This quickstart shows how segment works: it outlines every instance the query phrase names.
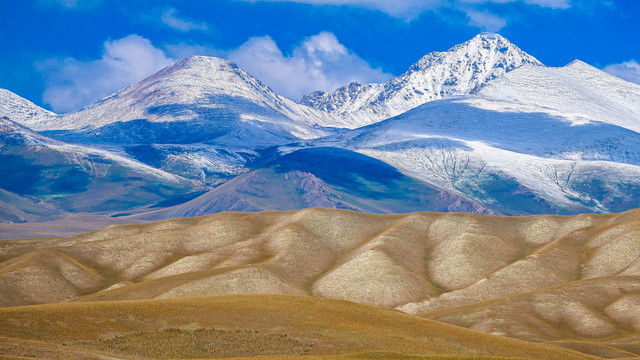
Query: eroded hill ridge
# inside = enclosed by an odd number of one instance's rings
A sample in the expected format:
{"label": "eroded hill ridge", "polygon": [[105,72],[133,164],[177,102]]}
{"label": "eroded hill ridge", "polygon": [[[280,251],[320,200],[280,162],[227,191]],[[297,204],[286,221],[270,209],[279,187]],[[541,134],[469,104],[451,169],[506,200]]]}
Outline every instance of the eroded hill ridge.
{"label": "eroded hill ridge", "polygon": [[[95,232],[59,239],[3,241],[0,256],[0,304],[4,306],[97,300],[145,299],[218,294],[285,294],[344,299],[359,303],[392,308],[484,331],[537,340],[600,338],[616,339],[637,333],[640,327],[640,210],[605,215],[498,217],[464,213],[416,213],[401,215],[376,215],[333,209],[307,209],[293,212],[223,213],[197,218],[179,218],[148,224],[111,226]],[[637,348],[640,336],[634,335]]]}

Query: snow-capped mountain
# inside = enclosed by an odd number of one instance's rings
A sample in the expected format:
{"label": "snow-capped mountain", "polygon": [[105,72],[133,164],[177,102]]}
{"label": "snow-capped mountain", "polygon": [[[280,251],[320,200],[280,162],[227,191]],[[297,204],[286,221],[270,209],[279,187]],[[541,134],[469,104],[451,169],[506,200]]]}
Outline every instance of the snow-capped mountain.
{"label": "snow-capped mountain", "polygon": [[430,53],[411,66],[408,71],[384,84],[374,84],[362,85],[354,83],[331,92],[316,92],[306,96],[301,100],[301,104],[316,108],[335,116],[336,120],[335,127],[356,128],[395,116],[430,101],[456,95],[469,94],[488,82],[508,72],[525,64],[542,65],[538,60],[523,51],[503,37],[496,34],[480,34],[472,39],[445,52]]}
{"label": "snow-capped mountain", "polygon": [[43,124],[51,123],[57,119],[58,115],[40,107],[8,90],[0,89],[0,118],[7,117],[18,123],[31,128],[36,128]]}
{"label": "snow-capped mountain", "polygon": [[283,143],[292,140],[314,138],[325,134],[321,130],[312,128],[313,124],[326,123],[329,116],[320,111],[297,104],[276,94],[253,77],[229,61],[212,57],[193,56],[177,62],[153,75],[110,96],[93,105],[74,113],[68,114],[51,121],[32,125],[35,130],[64,130],[91,138],[122,143],[163,143],[184,144],[205,142],[219,145],[244,147],[249,140],[256,147]]}
{"label": "snow-capped mountain", "polygon": [[59,116],[42,109],[10,92],[0,92],[0,110],[13,119],[0,119],[0,174],[11,174],[0,179],[0,211],[15,221],[37,219],[26,216],[25,208],[39,208],[39,200],[65,211],[132,211],[135,220],[198,215],[227,210],[292,209],[315,206],[384,213],[419,211],[470,211],[491,214],[521,214],[597,212],[616,212],[640,207],[640,87],[578,61],[561,68],[546,67],[499,35],[482,34],[448,51],[426,55],[407,72],[386,84],[350,85],[329,94],[314,93],[299,104],[278,95],[229,61],[207,57],[190,57],[168,67],[154,75],[76,113]]}
{"label": "snow-capped mountain", "polygon": [[253,144],[247,143],[247,148],[232,149],[219,146],[204,144],[147,144],[127,145],[122,149],[130,156],[148,165],[176,175],[213,185],[223,182],[248,171],[246,167],[247,163],[252,161],[259,157],[259,152],[251,148]]}
{"label": "snow-capped mountain", "polygon": [[174,174],[215,185],[247,171],[245,164],[255,158],[257,149],[323,136],[328,132],[316,125],[331,122],[328,114],[296,103],[278,95],[232,62],[214,57],[193,56],[177,62],[153,75],[77,112],[61,116],[44,117],[29,119],[29,126],[48,135],[68,141],[97,142],[122,145],[127,154],[146,164]]}
{"label": "snow-capped mountain", "polygon": [[490,82],[479,91],[478,95],[487,99],[513,102],[512,106],[520,106],[525,111],[538,111],[560,116],[576,124],[597,121],[623,127],[636,132],[640,132],[640,86],[626,81],[604,72],[581,61],[577,60],[562,68],[543,67],[526,65]]}
{"label": "snow-capped mountain", "polygon": [[580,62],[574,62],[562,68],[547,68],[536,66],[524,66],[490,82],[476,94],[434,101],[387,120],[345,133],[317,141],[311,146],[331,146],[351,149],[386,162],[408,175],[475,200],[498,213],[539,213],[614,212],[640,206],[640,111],[633,110],[639,106],[640,86],[619,79]]}
{"label": "snow-capped mountain", "polygon": [[0,120],[0,174],[0,189],[14,194],[44,201],[66,211],[83,212],[123,210],[151,204],[192,191],[199,190],[198,184],[141,163],[115,151],[69,143],[44,136],[10,120],[3,116]]}
{"label": "snow-capped mountain", "polygon": [[186,217],[197,216],[223,211],[242,211],[287,210],[314,207],[340,208],[373,213],[403,213],[419,211],[427,207],[435,211],[458,211],[488,213],[493,213],[473,200],[427,184],[422,181],[403,174],[393,167],[383,162],[355,152],[338,148],[325,148],[320,147],[300,150],[278,157],[247,173],[239,176],[190,201],[171,207],[137,215],[135,219],[155,220],[177,217]]}

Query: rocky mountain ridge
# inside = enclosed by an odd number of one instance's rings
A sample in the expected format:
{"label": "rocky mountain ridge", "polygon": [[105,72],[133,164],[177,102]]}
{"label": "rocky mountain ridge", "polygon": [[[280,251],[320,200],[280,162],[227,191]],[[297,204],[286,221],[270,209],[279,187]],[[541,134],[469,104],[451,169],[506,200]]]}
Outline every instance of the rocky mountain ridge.
{"label": "rocky mountain ridge", "polygon": [[[562,68],[546,67],[500,35],[482,34],[448,51],[426,55],[405,73],[386,84],[351,85],[335,92],[349,94],[334,104],[331,95],[318,97],[330,102],[301,105],[280,96],[228,60],[197,56],[187,58],[76,113],[55,115],[5,91],[3,112],[11,119],[5,121],[12,130],[3,136],[3,152],[40,165],[47,174],[61,172],[61,164],[75,168],[90,158],[136,168],[132,173],[176,179],[164,184],[162,196],[122,207],[109,207],[120,220],[130,215],[132,221],[155,220],[173,216],[194,216],[232,209],[237,211],[286,210],[318,206],[381,213],[424,211],[467,211],[501,215],[556,214],[623,211],[640,206],[640,86],[621,80],[577,60]],[[56,195],[45,189],[19,190],[0,186],[3,190],[45,201]],[[25,178],[31,168],[23,161],[7,170]],[[16,134],[40,144],[15,146]],[[87,168],[94,172],[110,166],[94,164]],[[81,161],[67,161],[70,149]],[[114,185],[123,183],[122,177],[111,176]],[[63,209],[86,209],[69,203]],[[64,161],[42,161],[52,156]]]}
{"label": "rocky mountain ridge", "polygon": [[425,56],[409,68],[407,72],[383,84],[374,84],[362,85],[354,83],[328,93],[316,92],[304,97],[301,103],[324,111],[333,115],[338,119],[340,126],[352,129],[398,115],[427,102],[452,96],[470,94],[488,82],[514,69],[526,64],[543,66],[538,60],[523,51],[503,37],[496,34],[480,34],[472,39],[445,52],[434,52]]}

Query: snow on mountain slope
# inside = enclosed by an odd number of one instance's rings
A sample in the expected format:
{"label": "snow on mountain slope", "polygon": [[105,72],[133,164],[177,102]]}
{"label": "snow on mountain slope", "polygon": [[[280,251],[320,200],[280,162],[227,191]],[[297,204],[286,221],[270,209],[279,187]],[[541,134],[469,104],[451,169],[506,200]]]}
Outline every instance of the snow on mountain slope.
{"label": "snow on mountain slope", "polygon": [[[43,131],[41,135],[7,119],[0,120],[0,172],[10,175],[0,179],[0,187],[20,196],[31,195],[56,199],[55,205],[65,210],[95,210],[98,202],[98,211],[130,209],[157,201],[179,205],[164,215],[185,216],[225,210],[293,209],[309,206],[327,206],[375,212],[397,212],[427,210],[460,210],[512,215],[548,213],[615,212],[640,206],[640,87],[617,78],[578,61],[561,68],[547,68],[499,35],[482,34],[446,52],[426,55],[407,72],[386,84],[350,85],[332,93],[308,95],[303,102],[317,109],[298,104],[279,96],[231,62],[211,57],[189,57],[79,112],[61,116],[49,113],[9,92],[0,92],[0,111],[16,114],[18,121]],[[373,173],[352,171],[355,163],[363,163],[388,175],[400,171],[403,179],[393,184]],[[218,187],[188,202],[206,188],[192,189],[202,183]],[[91,144],[70,143],[70,139]]]}
{"label": "snow on mountain slope", "polygon": [[488,83],[477,93],[484,98],[513,102],[512,107],[522,106],[523,110],[527,106],[536,106],[534,110],[564,117],[569,121],[580,123],[592,121],[602,122],[626,128],[640,133],[640,86],[623,80],[595,68],[583,62],[577,60],[562,68],[555,68],[532,66],[524,66]]}
{"label": "snow on mountain slope", "polygon": [[349,132],[311,142],[309,146],[333,146],[351,149],[386,162],[410,176],[477,201],[497,213],[511,214],[601,212],[625,210],[640,206],[640,134],[627,128],[604,122],[576,122],[560,111],[501,100],[486,99],[479,96],[465,96],[430,102],[396,117]]}
{"label": "snow on mountain slope", "polygon": [[194,56],[179,61],[144,80],[128,87],[80,111],[62,116],[21,118],[22,123],[48,136],[63,140],[67,143],[106,143],[123,147],[123,152],[143,163],[170,173],[211,184],[217,184],[247,171],[245,164],[257,156],[256,149],[322,136],[332,131],[315,125],[329,122],[330,116],[318,110],[297,104],[276,94],[253,77],[229,61],[212,57]]}
{"label": "snow on mountain slope", "polygon": [[[0,121],[0,175],[0,189],[21,196],[25,196],[47,202],[66,211],[106,211],[121,210],[151,204],[198,189],[198,184],[144,164],[113,151],[69,143],[46,137],[3,117]],[[16,197],[7,197],[7,207],[19,207],[25,202]]]}
{"label": "snow on mountain slope", "polygon": [[403,213],[419,211],[427,209],[434,211],[456,211],[493,213],[467,198],[428,185],[423,182],[404,175],[394,168],[378,160],[355,152],[337,148],[313,148],[299,150],[276,158],[249,172],[239,176],[190,201],[171,207],[136,215],[135,219],[156,220],[169,218],[199,216],[224,211],[249,211],[302,209],[312,207],[339,208],[375,213]]}
{"label": "snow on mountain slope", "polygon": [[31,130],[27,127],[11,120],[6,116],[0,116],[0,149],[3,149],[9,146],[24,146],[47,145],[61,144],[61,142],[57,140],[49,138]]}
{"label": "snow on mountain slope", "polygon": [[305,96],[301,103],[324,111],[335,116],[338,120],[333,126],[355,128],[392,117],[430,101],[460,94],[469,94],[485,83],[525,64],[542,65],[540,62],[517,47],[498,34],[482,34],[445,52],[436,52],[426,55],[410,68],[406,73],[391,80],[385,84],[377,84],[361,85],[354,83],[329,93],[318,92]]}
{"label": "snow on mountain slope", "polygon": [[0,148],[6,153],[10,148],[19,146],[22,147],[27,151],[32,147],[37,146],[68,154],[76,160],[93,157],[100,158],[106,161],[111,161],[119,163],[125,166],[137,169],[142,172],[147,173],[162,179],[172,181],[184,181],[178,177],[143,164],[110,150],[69,143],[42,135],[24,126],[13,121],[6,117],[0,118]]}
{"label": "snow on mountain slope", "polygon": [[229,61],[212,57],[194,56],[179,61],[144,80],[120,91],[83,110],[63,116],[55,121],[33,127],[37,130],[64,130],[83,131],[87,136],[115,142],[148,143],[190,143],[210,141],[220,144],[245,144],[249,141],[257,146],[275,144],[301,138],[313,138],[324,134],[321,130],[315,129],[309,125],[327,122],[328,116],[319,111],[295,103],[277,95],[253,77]]}
{"label": "snow on mountain slope", "polygon": [[246,167],[247,163],[252,161],[259,157],[258,152],[248,149],[235,149],[203,144],[143,144],[139,145],[124,146],[126,153],[144,163],[167,172],[213,185],[223,182],[248,171]]}
{"label": "snow on mountain slope", "polygon": [[640,165],[640,133],[615,125],[602,122],[586,122],[576,123],[569,120],[570,115],[555,111],[533,107],[522,107],[509,102],[485,99],[477,96],[466,96],[429,103],[399,116],[364,129],[377,129],[373,134],[363,130],[357,138],[361,142],[373,147],[385,143],[391,139],[395,142],[399,139],[414,140],[422,137],[445,136],[456,140],[473,141],[482,141],[495,148],[547,158],[574,160],[601,160]]}
{"label": "snow on mountain slope", "polygon": [[35,126],[44,123],[50,123],[57,119],[58,115],[42,108],[8,90],[0,89],[0,118],[5,117],[10,118],[19,123],[28,127]]}

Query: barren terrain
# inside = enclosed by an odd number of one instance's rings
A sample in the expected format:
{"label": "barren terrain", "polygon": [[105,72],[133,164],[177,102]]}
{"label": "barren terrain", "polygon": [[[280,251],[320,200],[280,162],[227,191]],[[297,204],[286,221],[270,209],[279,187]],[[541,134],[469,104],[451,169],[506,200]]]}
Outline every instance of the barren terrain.
{"label": "barren terrain", "polygon": [[[333,209],[307,209],[293,212],[223,213],[197,218],[172,219],[155,223],[110,226],[101,230],[66,238],[7,240],[0,242],[0,318],[1,354],[16,356],[29,353],[42,358],[116,358],[100,355],[102,351],[127,358],[201,358],[259,356],[320,356],[359,353],[366,358],[391,357],[387,355],[361,353],[384,352],[430,356],[481,356],[560,359],[599,357],[608,358],[634,358],[640,356],[640,210],[618,214],[563,216],[498,217],[461,213],[417,213],[402,215],[374,215]],[[263,344],[257,348],[240,350],[237,344]],[[158,344],[176,351],[159,350]],[[204,345],[219,344],[214,351]]]}

